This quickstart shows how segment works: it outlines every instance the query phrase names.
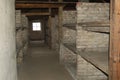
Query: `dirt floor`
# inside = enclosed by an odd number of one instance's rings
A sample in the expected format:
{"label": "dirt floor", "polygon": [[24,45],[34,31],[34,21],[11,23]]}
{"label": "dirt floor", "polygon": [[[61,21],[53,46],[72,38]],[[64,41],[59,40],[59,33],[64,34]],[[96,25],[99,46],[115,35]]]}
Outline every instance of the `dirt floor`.
{"label": "dirt floor", "polygon": [[56,52],[48,48],[45,44],[37,43],[31,43],[31,45],[26,56],[25,55],[24,62],[19,66],[18,73],[18,79],[21,80],[73,80],[72,78],[66,70],[59,62],[59,54]]}

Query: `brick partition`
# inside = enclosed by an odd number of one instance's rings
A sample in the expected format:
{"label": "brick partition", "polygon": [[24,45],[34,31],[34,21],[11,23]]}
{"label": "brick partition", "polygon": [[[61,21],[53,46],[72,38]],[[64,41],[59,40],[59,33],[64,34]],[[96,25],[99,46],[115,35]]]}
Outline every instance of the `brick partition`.
{"label": "brick partition", "polygon": [[63,42],[66,43],[76,43],[76,30],[73,30],[66,27],[63,27],[63,31],[64,29],[63,34]]}
{"label": "brick partition", "polygon": [[51,31],[52,39],[51,37],[52,41],[52,49],[56,50],[57,52],[59,49],[59,43],[58,36],[59,38],[58,33],[58,16],[57,15],[54,17],[52,17],[51,22]]}
{"label": "brick partition", "polygon": [[18,64],[22,62],[23,60],[23,56],[27,53],[28,43],[28,18],[24,15],[22,15],[21,10],[16,10],[16,44],[17,58]]}
{"label": "brick partition", "polygon": [[77,13],[76,11],[63,11],[63,24],[65,24],[76,23],[77,21],[76,17]]}
{"label": "brick partition", "polygon": [[[84,3],[78,2],[77,7],[76,5],[77,11],[69,12],[71,11],[64,11],[63,14],[63,24],[66,24],[77,23],[76,30],[71,29],[67,27],[63,27],[63,43],[72,44],[70,43],[75,43],[75,48],[77,48],[77,50],[81,50],[82,52],[82,48],[84,50],[92,51],[90,50],[97,50],[99,51],[104,50],[104,51],[108,50],[109,38],[109,34],[100,33],[88,31],[84,30],[80,24],[78,23],[93,22],[109,22],[109,4],[107,3]],[[83,58],[82,59],[81,54],[75,54],[77,51],[76,52],[72,50],[74,49],[67,48],[69,47],[64,45],[66,44],[61,44],[60,49],[60,61],[65,65],[72,63],[76,63],[78,64],[74,64],[78,67],[74,68],[76,72],[75,71],[76,75],[73,75],[74,73],[74,71],[70,70],[71,75],[72,74],[74,79],[81,80],[108,80],[108,76],[107,76],[101,71],[92,64],[87,61]],[[68,67],[66,68],[68,69],[72,69],[70,68],[72,65]],[[76,15],[77,12],[77,17]]]}
{"label": "brick partition", "polygon": [[78,63],[77,68],[77,80],[108,80],[106,75],[103,73],[98,69],[85,60],[79,55],[77,57],[77,63],[78,61],[77,65]]}
{"label": "brick partition", "polygon": [[94,32],[91,32],[83,30],[81,26],[77,26],[77,41],[76,42],[77,48],[83,48],[81,49],[91,48],[95,48],[96,49],[105,47],[103,48],[107,48],[109,43],[109,35],[107,34],[98,33]]}
{"label": "brick partition", "polygon": [[21,19],[21,10],[16,10],[15,12],[16,16],[15,14],[16,22],[16,27],[21,27],[22,20]]}
{"label": "brick partition", "polygon": [[[107,3],[78,3],[77,6],[77,23],[88,22],[94,22],[98,21],[102,22],[100,21],[104,22],[109,21],[109,4]],[[109,35],[107,34],[103,34],[94,32],[86,31],[82,29],[82,25],[77,25],[77,38],[76,45],[77,43],[77,48],[84,48],[82,49],[87,48],[97,48],[106,47],[104,48],[108,47],[109,39]]]}
{"label": "brick partition", "polygon": [[[107,22],[105,21],[109,22],[109,4],[107,3],[78,3],[77,6],[77,23],[80,24],[78,23],[89,22]],[[84,30],[82,27],[82,25],[77,25],[77,35],[76,40],[77,38],[76,44],[77,49],[90,50],[90,49],[93,50],[104,50],[104,49],[108,50],[109,39],[109,35],[108,34],[93,32]],[[108,77],[102,72],[84,59],[78,54],[77,57],[77,79],[80,80],[108,80]]]}
{"label": "brick partition", "polygon": [[109,3],[84,3],[78,2],[76,7],[77,9],[77,23],[86,22],[103,21],[108,21],[110,16],[109,15]]}

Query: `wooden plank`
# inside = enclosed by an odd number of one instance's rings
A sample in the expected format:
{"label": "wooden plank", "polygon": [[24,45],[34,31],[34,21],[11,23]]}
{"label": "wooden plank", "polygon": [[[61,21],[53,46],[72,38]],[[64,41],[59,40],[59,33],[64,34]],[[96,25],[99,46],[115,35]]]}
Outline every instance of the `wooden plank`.
{"label": "wooden plank", "polygon": [[105,21],[107,22],[90,22],[78,23],[79,27],[80,26],[85,30],[94,32],[107,33],[107,35],[110,31],[110,25],[109,21]]}
{"label": "wooden plank", "polygon": [[43,13],[45,12],[33,12],[31,13],[24,13],[24,15],[29,16],[36,16],[41,15],[39,16],[43,15],[44,17],[44,15],[47,16],[48,15],[49,17],[50,13],[48,12]]}
{"label": "wooden plank", "polygon": [[120,80],[120,0],[111,0],[111,17],[110,15],[111,19],[110,34],[110,66],[109,64],[110,68],[109,67],[110,71],[109,79],[112,80]]}
{"label": "wooden plank", "polygon": [[105,21],[103,22],[86,22],[78,23],[78,25],[81,25],[83,27],[107,27],[105,26],[110,27],[110,22],[109,21]]}
{"label": "wooden plank", "polygon": [[110,30],[109,32],[109,27],[92,27],[88,26],[90,27],[83,27],[84,30],[93,32],[104,33],[109,34]]}
{"label": "wooden plank", "polygon": [[16,8],[22,8],[20,9],[25,8],[59,8],[60,6],[64,6],[64,4],[54,3],[49,3],[51,4],[47,3],[35,3],[37,4],[31,3],[25,3],[27,4],[23,3],[16,3]]}
{"label": "wooden plank", "polygon": [[73,30],[76,30],[76,23],[72,23],[70,24],[64,24],[63,27],[66,27]]}

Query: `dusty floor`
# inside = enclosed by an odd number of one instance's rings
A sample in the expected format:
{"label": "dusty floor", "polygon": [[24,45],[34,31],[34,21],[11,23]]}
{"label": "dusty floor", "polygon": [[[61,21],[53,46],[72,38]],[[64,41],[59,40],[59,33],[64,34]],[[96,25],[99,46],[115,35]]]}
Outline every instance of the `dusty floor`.
{"label": "dusty floor", "polygon": [[18,76],[19,80],[73,80],[72,78],[66,70],[61,64],[60,66],[59,59],[59,54],[54,51],[50,50],[48,47],[43,44],[35,44],[35,43],[29,48],[29,52],[28,53],[26,57],[25,55],[24,63],[20,65],[18,72],[19,70]]}

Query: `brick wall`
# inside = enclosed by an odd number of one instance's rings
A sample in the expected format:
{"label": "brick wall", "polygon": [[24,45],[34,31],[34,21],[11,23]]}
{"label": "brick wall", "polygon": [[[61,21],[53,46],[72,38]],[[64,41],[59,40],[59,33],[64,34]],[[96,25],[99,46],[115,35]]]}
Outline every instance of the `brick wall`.
{"label": "brick wall", "polygon": [[28,18],[24,15],[22,15],[20,10],[16,10],[16,44],[17,58],[18,63],[21,63],[23,59],[23,55],[26,54],[28,46]]}
{"label": "brick wall", "polygon": [[77,65],[78,63],[77,68],[77,79],[80,80],[108,80],[106,75],[99,70],[95,67],[82,58],[79,54],[77,57],[77,63],[78,61]]}
{"label": "brick wall", "polygon": [[[71,29],[68,27],[68,29],[65,25],[63,28],[63,43],[76,43],[76,31]],[[75,10],[72,10],[68,11],[63,11],[63,25],[66,24],[72,24],[77,22],[77,16],[76,18],[77,12]],[[75,25],[75,27],[76,27],[76,26]]]}
{"label": "brick wall", "polygon": [[77,9],[77,23],[86,22],[91,22],[94,21],[92,22],[97,21],[108,21],[109,19],[109,3],[83,3],[79,2],[76,7]]}
{"label": "brick wall", "polygon": [[77,21],[76,16],[77,12],[75,11],[63,11],[63,24],[76,23]]}
{"label": "brick wall", "polygon": [[[107,3],[78,3],[77,6],[77,23],[86,22],[91,22],[100,21],[104,22],[105,21],[109,21],[109,4]],[[77,38],[76,45],[77,43],[77,48],[97,48],[104,47],[108,47],[109,40],[109,36],[108,34],[104,34],[93,32],[83,30],[81,25],[78,25],[77,28]]]}
{"label": "brick wall", "polygon": [[108,47],[109,41],[109,35],[107,34],[92,32],[86,31],[81,28],[83,27],[77,26],[77,41],[76,42],[77,48],[83,48],[81,49],[90,48],[95,48],[96,49],[104,47],[104,48]]}
{"label": "brick wall", "polygon": [[73,54],[75,53],[63,45],[61,43],[60,50],[61,48],[60,53],[60,59],[61,63],[66,64],[64,65],[71,64],[75,64],[76,62],[76,54]]}
{"label": "brick wall", "polygon": [[22,15],[21,17],[22,21],[22,26],[24,27],[28,27],[28,17],[27,19],[26,15]]}
{"label": "brick wall", "polygon": [[21,10],[16,10],[15,13],[16,23],[16,27],[21,27],[22,20],[21,19]]}
{"label": "brick wall", "polygon": [[[109,4],[107,3],[78,3],[77,6],[77,23],[88,22],[94,22],[98,21],[102,22],[109,21]],[[90,51],[93,50],[108,50],[109,39],[109,35],[108,34],[93,32],[84,30],[82,27],[82,25],[77,25],[77,39],[76,37],[77,41],[76,42],[77,48],[81,49],[90,50]],[[106,75],[98,69],[84,59],[79,55],[77,55],[77,76],[78,80],[108,80]]]}
{"label": "brick wall", "polygon": [[59,46],[58,33],[58,16],[57,15],[54,17],[52,17],[51,22],[51,31],[52,39],[51,37],[52,41],[52,49],[56,50],[57,52],[59,48]]}
{"label": "brick wall", "polygon": [[64,29],[63,34],[63,42],[66,43],[76,43],[76,30],[73,30],[66,27],[63,27],[63,31]]}

